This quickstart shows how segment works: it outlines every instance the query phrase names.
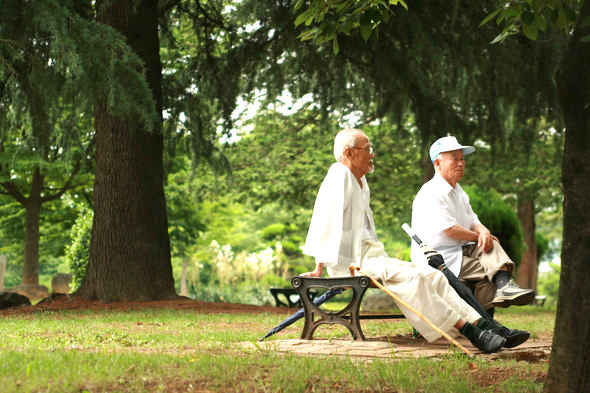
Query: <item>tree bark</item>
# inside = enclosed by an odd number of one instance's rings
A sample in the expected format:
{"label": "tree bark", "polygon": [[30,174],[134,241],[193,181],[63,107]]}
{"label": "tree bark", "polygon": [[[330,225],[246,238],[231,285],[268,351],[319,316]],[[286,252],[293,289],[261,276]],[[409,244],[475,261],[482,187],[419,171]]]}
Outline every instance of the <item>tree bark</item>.
{"label": "tree bark", "polygon": [[534,200],[520,196],[518,203],[518,216],[522,226],[523,234],[527,249],[523,254],[518,270],[516,281],[521,288],[529,288],[536,289],[538,264],[537,247],[535,234],[536,230]]}
{"label": "tree bark", "polygon": [[40,172],[39,168],[36,168],[33,173],[29,197],[24,201],[23,206],[25,209],[25,237],[22,282],[25,285],[39,285],[39,259],[40,227],[41,193],[44,181],[44,177]]}
{"label": "tree bark", "polygon": [[[87,299],[95,299],[103,302],[156,300],[176,297],[172,272],[163,181],[163,138],[161,132],[161,119],[154,131],[147,131],[139,119],[119,118],[110,113],[104,101],[97,104],[95,110],[96,146],[96,171],[94,193],[94,217],[89,261],[86,276],[77,294]],[[158,0],[125,0],[113,1],[97,1],[98,20],[119,30],[127,39],[129,44],[144,62],[147,80],[152,91],[157,113],[161,115],[161,66],[159,52],[157,9]]]}
{"label": "tree bark", "polygon": [[564,191],[564,227],[562,248],[560,285],[551,359],[544,392],[549,393],[590,392],[590,284],[590,265],[588,261],[588,248],[586,243],[590,237],[590,166],[587,161],[590,150],[590,50],[590,43],[579,40],[590,35],[590,25],[583,26],[583,22],[590,18],[590,1],[585,1],[582,5],[577,24],[562,63],[562,67],[557,77],[558,87],[558,95],[563,112],[566,129],[562,175]]}

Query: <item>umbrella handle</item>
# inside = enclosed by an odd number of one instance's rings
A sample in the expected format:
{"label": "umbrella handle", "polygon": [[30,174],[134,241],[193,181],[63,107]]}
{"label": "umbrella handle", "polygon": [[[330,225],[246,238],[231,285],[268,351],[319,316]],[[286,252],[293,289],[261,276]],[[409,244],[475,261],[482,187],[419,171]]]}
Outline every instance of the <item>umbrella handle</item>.
{"label": "umbrella handle", "polygon": [[360,267],[356,267],[352,265],[350,266],[351,272],[353,269],[366,276],[372,281],[374,285],[381,289],[394,299],[396,301],[414,313],[419,317],[438,333],[460,349],[466,354],[471,357],[473,356],[471,352],[464,347],[458,342],[437,326],[426,317],[413,307],[404,301],[372,277],[373,276],[368,275],[360,270]]}
{"label": "umbrella handle", "polygon": [[[433,249],[423,242],[413,230],[407,223],[403,223],[405,224],[402,224],[402,228],[418,245],[420,247],[427,258],[432,255],[435,254],[439,254],[438,251],[437,251]],[[438,268],[437,266],[433,266],[433,267]]]}
{"label": "umbrella handle", "polygon": [[424,245],[422,241],[409,225],[407,223],[403,223],[405,224],[402,224],[402,229],[420,246]]}

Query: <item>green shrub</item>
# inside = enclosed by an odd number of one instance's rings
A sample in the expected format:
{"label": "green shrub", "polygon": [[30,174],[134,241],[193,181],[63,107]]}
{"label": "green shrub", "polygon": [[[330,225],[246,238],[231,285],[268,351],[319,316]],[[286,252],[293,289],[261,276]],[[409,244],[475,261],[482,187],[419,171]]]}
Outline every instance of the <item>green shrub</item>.
{"label": "green shrub", "polygon": [[278,276],[271,274],[266,274],[260,281],[260,285],[263,287],[289,287],[291,286],[290,281]]}
{"label": "green shrub", "polygon": [[547,238],[542,234],[536,231],[535,235],[537,248],[537,256],[538,260],[537,263],[539,264],[544,256],[551,257],[549,242]]}
{"label": "green shrub", "polygon": [[287,256],[298,256],[302,254],[300,248],[293,242],[289,240],[282,240],[281,243],[283,251]]}
{"label": "green shrub", "polygon": [[284,235],[288,229],[286,225],[282,224],[271,224],[262,230],[261,237],[266,240],[271,240],[275,239],[280,236]]}
{"label": "green shrub", "polygon": [[82,207],[76,221],[71,230],[71,243],[66,248],[65,260],[69,267],[72,274],[72,291],[78,288],[81,284],[85,276],[88,263],[93,217],[93,211],[86,207]]}
{"label": "green shrub", "polygon": [[269,286],[256,283],[242,283],[244,284],[222,286],[218,285],[202,285],[194,286],[189,289],[191,298],[198,300],[211,302],[234,303],[260,305],[274,305],[274,299],[269,291]]}
{"label": "green shrub", "polygon": [[307,262],[303,262],[296,265],[291,265],[290,268],[291,277],[299,275],[303,273],[309,272],[314,270],[316,266],[315,262],[311,261],[305,261]]}

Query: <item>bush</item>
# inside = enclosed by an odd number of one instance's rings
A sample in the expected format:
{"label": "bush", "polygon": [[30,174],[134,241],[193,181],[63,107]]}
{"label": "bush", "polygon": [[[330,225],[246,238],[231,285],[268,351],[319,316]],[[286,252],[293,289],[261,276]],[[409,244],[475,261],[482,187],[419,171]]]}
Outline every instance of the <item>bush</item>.
{"label": "bush", "polygon": [[274,305],[274,299],[270,293],[268,286],[255,283],[242,283],[244,284],[219,286],[220,285],[198,285],[190,288],[190,297],[197,300],[212,302],[231,303],[261,305]]}
{"label": "bush", "polygon": [[71,230],[71,242],[66,248],[65,260],[69,267],[72,274],[72,292],[82,284],[85,276],[88,263],[93,217],[93,211],[85,207],[79,209],[80,213],[76,221]]}
{"label": "bush", "polygon": [[283,251],[286,255],[290,257],[293,256],[299,256],[302,254],[301,250],[296,244],[289,240],[282,240],[281,243]]}
{"label": "bush", "polygon": [[273,240],[280,236],[284,235],[285,234],[287,230],[287,226],[283,224],[272,224],[263,229],[261,236],[264,240]]}
{"label": "bush", "polygon": [[291,269],[293,276],[296,276],[306,272],[312,271],[315,267],[315,263],[312,265],[311,263],[309,266],[305,265],[300,265],[292,266]]}
{"label": "bush", "polygon": [[536,231],[535,235],[537,248],[537,257],[538,259],[537,263],[539,264],[544,256],[548,257],[548,258],[552,257],[550,250],[549,241],[544,235]]}

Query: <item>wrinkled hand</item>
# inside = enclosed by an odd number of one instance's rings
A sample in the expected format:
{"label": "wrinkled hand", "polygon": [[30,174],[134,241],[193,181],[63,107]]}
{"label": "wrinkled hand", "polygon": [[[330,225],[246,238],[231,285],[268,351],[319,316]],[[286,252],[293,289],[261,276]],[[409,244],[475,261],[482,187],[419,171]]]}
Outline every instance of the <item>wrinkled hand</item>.
{"label": "wrinkled hand", "polygon": [[494,249],[493,248],[493,243],[494,241],[498,241],[498,239],[488,231],[484,231],[480,233],[479,232],[478,241],[478,247],[483,247],[484,252],[489,252]]}
{"label": "wrinkled hand", "polygon": [[323,265],[319,264],[317,264],[315,270],[310,272],[306,272],[299,275],[299,276],[306,277],[321,277],[323,273]]}
{"label": "wrinkled hand", "polygon": [[307,272],[299,274],[299,276],[306,277],[318,277],[322,276],[315,271],[310,271],[312,272]]}

